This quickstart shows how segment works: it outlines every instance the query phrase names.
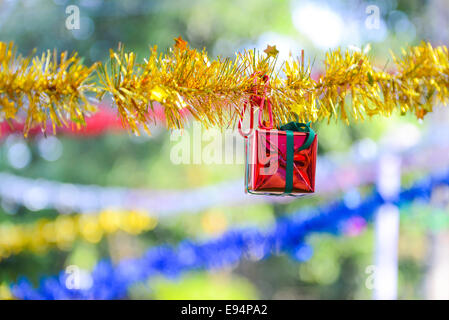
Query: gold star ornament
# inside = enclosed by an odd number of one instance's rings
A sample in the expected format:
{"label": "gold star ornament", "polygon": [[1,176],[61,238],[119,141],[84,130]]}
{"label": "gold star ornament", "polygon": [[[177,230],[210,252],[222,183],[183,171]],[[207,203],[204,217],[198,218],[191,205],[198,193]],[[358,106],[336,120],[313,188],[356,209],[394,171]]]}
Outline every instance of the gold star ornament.
{"label": "gold star ornament", "polygon": [[266,56],[276,58],[279,52],[276,48],[275,44],[274,46],[267,45],[267,48],[263,51],[268,55]]}
{"label": "gold star ornament", "polygon": [[185,50],[187,47],[187,42],[183,39],[182,38],[180,35],[179,37],[174,39],[175,40],[175,44],[174,46],[179,49],[181,50]]}

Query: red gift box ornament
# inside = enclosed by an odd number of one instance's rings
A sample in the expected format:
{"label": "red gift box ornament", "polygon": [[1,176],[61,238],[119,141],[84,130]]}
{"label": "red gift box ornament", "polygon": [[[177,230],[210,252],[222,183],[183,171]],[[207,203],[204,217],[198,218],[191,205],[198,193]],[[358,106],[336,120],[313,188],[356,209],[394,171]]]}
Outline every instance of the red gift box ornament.
{"label": "red gift box ornament", "polygon": [[[254,98],[250,103],[250,109],[251,121],[249,133],[243,133],[241,129],[242,116],[246,109],[247,103],[244,104],[243,112],[239,122],[240,133],[245,137],[245,191],[252,194],[277,195],[299,195],[307,193],[313,193],[315,188],[315,176],[317,145],[317,136],[309,124],[293,122],[280,126],[278,130],[273,129],[273,124],[271,108],[271,103],[265,96],[260,99],[259,116],[259,128],[253,131]],[[266,105],[269,116],[269,125],[265,126],[262,120],[263,109]]]}

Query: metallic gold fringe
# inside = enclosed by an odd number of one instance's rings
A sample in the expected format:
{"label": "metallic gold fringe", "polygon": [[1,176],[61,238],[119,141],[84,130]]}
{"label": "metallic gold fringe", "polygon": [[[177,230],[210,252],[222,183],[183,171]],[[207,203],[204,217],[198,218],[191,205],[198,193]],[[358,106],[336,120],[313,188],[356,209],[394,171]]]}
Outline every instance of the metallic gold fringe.
{"label": "metallic gold fringe", "polygon": [[276,125],[296,118],[302,121],[313,121],[337,119],[346,122],[376,115],[389,116],[396,111],[402,114],[412,112],[419,118],[430,112],[435,103],[447,104],[449,97],[449,58],[447,46],[434,47],[426,43],[403,50],[401,58],[392,54],[393,61],[392,72],[387,72],[371,65],[367,52],[334,50],[326,53],[323,73],[315,80],[311,75],[311,66],[304,64],[303,59],[290,59],[283,63],[281,72],[276,72],[275,68],[278,52],[274,46],[268,46],[264,53],[245,51],[237,54],[235,59],[209,59],[206,51],[191,49],[183,39],[178,38],[173,48],[165,54],[159,54],[156,47],[150,49],[150,53],[143,63],[137,63],[134,52],[126,53],[120,45],[118,51],[110,50],[110,61],[104,65],[98,63],[99,84],[93,84],[90,75],[97,65],[88,68],[82,65],[76,54],[67,59],[63,52],[59,64],[55,54],[48,53],[32,61],[15,55],[12,45],[0,44],[0,116],[11,120],[23,109],[27,115],[27,128],[34,124],[44,125],[48,116],[57,127],[67,118],[82,123],[84,114],[92,110],[85,95],[87,91],[95,92],[100,99],[106,94],[111,95],[123,122],[134,132],[138,132],[140,125],[147,129],[147,125],[157,119],[152,119],[149,112],[155,101],[164,106],[168,128],[183,128],[186,109],[196,119],[207,126],[227,127],[235,123],[244,101],[252,95],[261,95],[265,84],[263,76],[269,75],[268,95],[272,102]]}
{"label": "metallic gold fringe", "polygon": [[12,43],[8,44],[0,42],[0,119],[15,119],[20,115],[25,117],[25,136],[33,125],[41,125],[44,129],[49,118],[52,122],[54,131],[56,126],[63,126],[69,120],[82,125],[84,124],[84,115],[89,112],[95,111],[95,107],[87,100],[85,93],[89,91],[96,91],[90,77],[97,64],[90,67],[84,66],[75,52],[69,57],[65,51],[58,56],[56,51],[43,53],[40,57],[25,58],[17,54]]}
{"label": "metallic gold fringe", "polygon": [[102,68],[100,72],[102,86],[98,89],[101,94],[111,93],[123,120],[134,128],[149,121],[146,116],[149,107],[155,101],[165,106],[168,127],[182,127],[183,118],[180,110],[186,108],[198,120],[207,125],[229,126],[239,113],[244,99],[254,94],[261,95],[263,91],[263,75],[269,75],[269,97],[272,101],[276,125],[297,118],[302,122],[336,119],[346,122],[376,115],[389,116],[397,109],[401,114],[412,112],[419,118],[430,112],[435,103],[447,104],[449,97],[449,59],[447,47],[443,46],[434,48],[427,42],[403,52],[401,59],[392,54],[394,63],[393,72],[389,73],[372,66],[366,50],[343,52],[339,49],[327,53],[324,63],[324,70],[317,80],[312,78],[310,65],[305,65],[303,59],[291,59],[283,64],[282,73],[276,73],[274,68],[278,53],[275,47],[268,46],[263,55],[254,51],[239,52],[235,60],[223,59],[209,60],[206,53],[189,48],[186,42],[178,38],[173,49],[163,55],[158,55],[155,47],[151,50],[149,58],[142,64],[136,65],[134,53],[124,53],[123,47],[117,52],[111,51],[110,68]]}

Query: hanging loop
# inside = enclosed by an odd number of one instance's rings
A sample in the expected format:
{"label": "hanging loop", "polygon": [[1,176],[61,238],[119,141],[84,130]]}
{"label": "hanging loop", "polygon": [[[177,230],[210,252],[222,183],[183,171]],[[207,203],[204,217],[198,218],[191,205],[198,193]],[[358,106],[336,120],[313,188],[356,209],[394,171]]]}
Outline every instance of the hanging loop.
{"label": "hanging loop", "polygon": [[[268,84],[269,78],[266,74],[262,78],[264,85],[263,93],[262,97],[258,96],[257,91],[257,79],[256,75],[261,72],[257,72],[252,75],[254,78],[254,85],[255,85],[253,90],[254,94],[249,97],[249,100],[245,100],[242,111],[239,118],[238,128],[239,132],[244,138],[248,138],[252,133],[254,128],[254,112],[255,106],[259,106],[259,128],[269,130],[273,128],[273,123],[272,108],[270,100],[267,98]],[[248,133],[243,132],[242,128],[242,124],[246,110],[249,106],[250,112],[250,127]],[[269,125],[267,126],[264,125],[263,116],[265,105],[266,105],[269,118]]]}
{"label": "hanging loop", "polygon": [[250,103],[249,102],[250,120],[250,127],[248,131],[248,133],[243,132],[242,128],[242,124],[246,110],[248,106],[248,101],[245,101],[243,105],[243,108],[239,118],[238,127],[239,132],[244,138],[248,138],[252,133],[254,128],[254,109],[252,104]]}
{"label": "hanging loop", "polygon": [[[259,110],[259,128],[267,130],[271,130],[273,127],[273,123],[272,108],[271,103],[269,99],[262,99]],[[264,109],[264,105],[266,105],[268,114],[269,116],[269,122],[268,126],[265,126],[263,118]]]}
{"label": "hanging loop", "polygon": [[[268,83],[269,79],[268,75],[263,75],[263,79],[265,83],[264,88],[263,95],[259,103],[259,128],[267,130],[271,130],[273,127],[273,118],[271,101],[269,100],[267,96],[268,88]],[[269,118],[269,122],[268,126],[265,126],[265,124],[263,120],[263,115],[265,106],[266,106]]]}

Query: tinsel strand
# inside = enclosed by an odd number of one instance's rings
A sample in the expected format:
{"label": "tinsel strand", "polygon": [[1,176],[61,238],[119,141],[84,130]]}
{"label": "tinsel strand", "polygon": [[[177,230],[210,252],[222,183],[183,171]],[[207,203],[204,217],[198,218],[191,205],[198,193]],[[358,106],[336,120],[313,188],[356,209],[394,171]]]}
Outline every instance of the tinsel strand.
{"label": "tinsel strand", "polygon": [[95,107],[90,103],[86,96],[86,92],[95,92],[96,89],[91,76],[98,64],[88,67],[84,66],[76,53],[69,55],[65,51],[58,55],[56,51],[52,52],[48,51],[40,56],[25,58],[17,54],[12,43],[8,44],[0,42],[0,119],[11,120],[21,116],[25,117],[25,123],[24,134],[27,135],[28,131],[35,125],[40,125],[45,132],[48,118],[50,119],[54,130],[56,126],[60,127],[66,124],[68,119],[80,125],[84,125],[84,116],[90,112],[95,111]]}
{"label": "tinsel strand", "polygon": [[[117,51],[111,50],[109,61],[105,64],[97,63],[89,67],[82,65],[76,53],[68,58],[66,53],[62,53],[58,62],[56,53],[48,53],[33,59],[17,56],[12,44],[0,43],[0,118],[13,119],[23,112],[27,117],[25,132],[35,124],[44,126],[48,117],[55,126],[59,126],[67,119],[83,124],[84,116],[94,110],[86,96],[87,92],[95,93],[98,97],[111,96],[124,125],[137,133],[142,125],[147,131],[149,123],[158,121],[151,111],[155,102],[160,103],[164,108],[166,121],[169,128],[182,128],[186,119],[185,114],[189,113],[206,126],[228,127],[234,124],[245,100],[254,95],[261,96],[263,89],[265,76],[269,76],[268,94],[272,102],[276,125],[297,118],[301,121],[340,120],[346,123],[374,115],[389,116],[395,111],[401,114],[413,113],[419,118],[430,112],[435,104],[447,104],[449,99],[449,58],[447,46],[432,47],[428,42],[403,50],[400,58],[392,53],[393,62],[388,72],[372,65],[367,50],[346,50],[336,49],[327,53],[324,62],[324,69],[318,78],[312,77],[311,63],[305,64],[303,58],[291,58],[284,62],[280,70],[276,69],[278,52],[274,46],[268,46],[264,53],[249,51],[237,53],[235,59],[209,59],[206,50],[200,51],[193,49],[182,39],[178,38],[173,48],[164,54],[159,54],[156,47],[151,48],[149,55],[142,63],[137,62],[136,53],[125,51],[122,45]],[[98,83],[93,83],[91,75],[95,69],[98,74]]]}

